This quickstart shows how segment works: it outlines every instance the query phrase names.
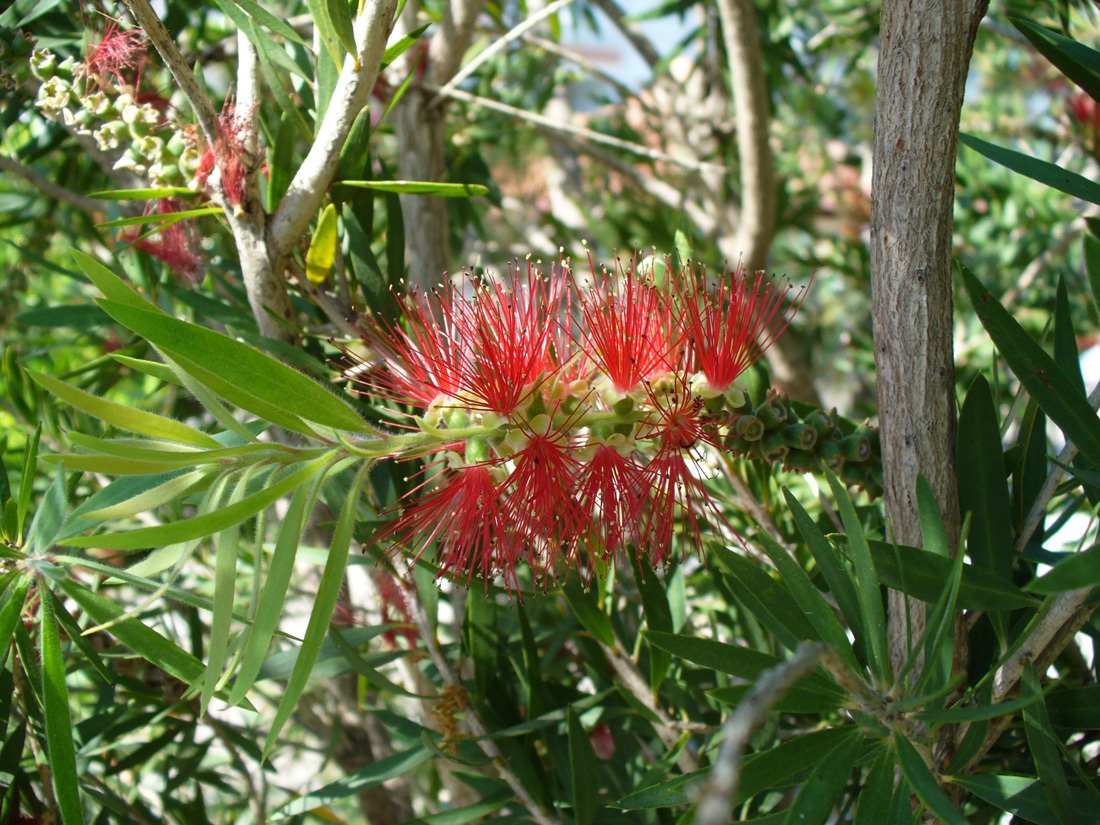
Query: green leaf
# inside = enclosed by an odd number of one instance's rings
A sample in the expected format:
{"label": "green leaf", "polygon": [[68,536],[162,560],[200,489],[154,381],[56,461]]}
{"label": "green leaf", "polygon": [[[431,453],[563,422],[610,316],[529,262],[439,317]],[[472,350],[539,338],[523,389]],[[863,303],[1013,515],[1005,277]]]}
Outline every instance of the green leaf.
{"label": "green leaf", "polygon": [[[26,574],[17,581],[9,592],[9,596],[0,609],[0,663],[6,660],[8,647],[20,618],[32,577],[32,574]],[[0,725],[0,730],[5,729]],[[4,591],[0,591],[1,596]]]}
{"label": "green leaf", "polygon": [[163,228],[188,219],[210,215],[223,214],[222,207],[204,207],[194,209],[164,213],[153,213],[146,215],[127,217],[96,224],[97,228],[109,228],[139,225],[161,224]]}
{"label": "green leaf", "polygon": [[54,329],[66,327],[77,329],[92,329],[110,322],[109,318],[99,307],[92,305],[76,305],[74,306],[61,306],[41,308],[25,311],[16,315],[14,320],[20,324]]}
{"label": "green leaf", "polygon": [[335,186],[346,186],[399,194],[428,195],[453,198],[481,196],[489,194],[489,188],[480,184],[449,183],[426,181],[402,181],[344,180],[335,182]]}
{"label": "green leaf", "polygon": [[[782,664],[783,659],[751,649],[714,640],[646,630],[644,637],[649,643],[695,664],[748,681],[754,680],[764,671]],[[812,673],[799,682],[806,688],[814,690],[818,695],[835,696],[840,703],[845,699],[841,689],[821,675]]]}
{"label": "green leaf", "polygon": [[963,279],[978,316],[1002,356],[1042,410],[1054,421],[1092,464],[1100,466],[1100,422],[1083,394],[1076,389],[1072,381],[965,267],[961,267]]}
{"label": "green leaf", "polygon": [[916,694],[931,692],[938,695],[952,680],[953,655],[955,640],[955,612],[964,564],[964,554],[960,552],[953,560],[947,586],[928,613],[927,622],[920,647],[924,649],[925,665],[916,688]]}
{"label": "green leaf", "polygon": [[[848,540],[849,552],[856,575],[856,587],[864,623],[861,629],[867,648],[871,670],[883,684],[889,683],[889,657],[887,651],[886,623],[878,576],[861,523],[845,487],[832,473],[826,470],[826,475],[834,496]],[[852,630],[861,635],[857,627]]]}
{"label": "green leaf", "polygon": [[33,492],[34,480],[42,427],[42,423],[38,423],[32,436],[28,442],[24,452],[24,459],[17,501],[17,515],[18,535],[16,541],[17,545],[24,537],[24,528]]}
{"label": "green leaf", "polygon": [[101,534],[65,539],[62,543],[69,546],[82,547],[95,547],[120,550],[134,550],[184,542],[205,537],[238,524],[267,507],[321,470],[332,458],[332,453],[326,453],[252,495],[234,504],[206,513],[166,524],[118,533]]}
{"label": "green leaf", "polygon": [[[307,0],[308,7],[319,37],[336,71],[343,65],[344,54],[327,8],[329,0]],[[323,118],[322,109],[327,109],[328,101],[327,97],[323,100],[319,100],[320,108],[317,115],[318,124]]]}
{"label": "green leaf", "polygon": [[790,590],[796,606],[801,609],[818,634],[819,638],[829,644],[844,658],[852,669],[858,672],[861,668],[847,635],[837,616],[800,565],[795,561],[787,550],[767,534],[760,531],[754,537],[755,544],[761,547],[775,565],[782,580]]}
{"label": "green leaf", "polygon": [[309,378],[251,347],[219,333],[157,313],[146,312],[104,300],[100,305],[122,325],[142,336],[163,351],[191,375],[230,402],[265,419],[308,435],[316,434],[305,422],[312,422],[332,429],[360,433],[369,433],[369,427],[350,405]]}
{"label": "green leaf", "polygon": [[917,718],[932,724],[950,724],[967,723],[991,719],[1014,713],[1036,701],[1037,697],[1023,697],[1003,703],[956,707],[942,710],[932,710],[920,711],[915,714]]}
{"label": "green leaf", "polygon": [[1056,165],[1007,148],[1000,147],[968,134],[960,133],[960,142],[997,163],[1050,187],[1090,203],[1100,204],[1100,184]]}
{"label": "green leaf", "polygon": [[223,446],[211,437],[181,422],[103,399],[44,374],[27,370],[27,374],[47,391],[65,401],[74,407],[105,422],[126,430],[151,437],[199,447],[217,449]]}
{"label": "green leaf", "polygon": [[[325,0],[326,10],[330,19],[334,33],[347,53],[354,56],[358,53],[355,41],[355,36],[351,11],[349,0]],[[339,60],[336,65],[341,65]]]}
{"label": "green leaf", "polygon": [[568,578],[563,586],[563,593],[574,615],[584,629],[605,645],[614,646],[615,636],[609,618],[599,608],[594,587],[584,588],[579,575]]}
{"label": "green leaf", "polygon": [[88,197],[96,199],[115,201],[127,201],[148,200],[181,197],[193,197],[196,193],[188,187],[163,187],[157,188],[110,190],[91,193]]}
{"label": "green leaf", "polygon": [[[863,627],[863,615],[852,579],[838,558],[833,546],[813,521],[803,507],[788,489],[784,488],[783,493],[797,529],[809,548],[849,626],[853,628]],[[857,635],[856,644],[862,644],[862,640]]]}
{"label": "green leaf", "polygon": [[[306,262],[306,273],[309,281],[315,284],[322,284],[330,277],[335,262],[338,225],[335,205],[330,203],[323,210],[309,247]],[[333,0],[337,3],[346,6],[345,0]]]}
{"label": "green leaf", "polygon": [[1056,564],[1052,569],[1041,577],[1030,581],[1024,588],[1026,592],[1044,595],[1054,594],[1069,590],[1093,586],[1100,583],[1100,544],[1095,544],[1086,551],[1074,553]]}
{"label": "green leaf", "polygon": [[[200,716],[205,716],[210,701],[214,696],[228,653],[233,618],[240,528],[236,525],[220,532],[216,538],[213,609],[211,616],[211,632],[207,652],[206,676],[203,682],[200,703]],[[246,470],[241,476],[227,502],[227,507],[240,502],[252,473]],[[221,506],[221,501],[214,499],[211,505],[216,508]]]}
{"label": "green leaf", "polygon": [[124,617],[125,610],[114,601],[92,592],[66,578],[60,585],[67,595],[83,608],[93,622],[100,625],[112,622],[111,633],[119,642],[150,663],[190,686],[197,685],[203,676],[205,669],[201,662],[171,641],[147,626],[136,617]]}
{"label": "green leaf", "polygon": [[1100,320],[1100,241],[1093,234],[1086,234],[1083,239],[1083,256],[1085,261],[1089,281],[1091,304],[1095,319]]}
{"label": "green leaf", "polygon": [[569,706],[567,722],[570,770],[572,788],[573,814],[576,825],[593,825],[598,805],[598,763],[591,742],[573,708]]}
{"label": "green leaf", "polygon": [[[781,712],[807,714],[823,714],[836,710],[844,701],[843,695],[834,689],[827,692],[816,687],[795,683],[789,687],[785,695],[773,705],[774,709]],[[751,683],[717,688],[708,691],[707,695],[715,700],[734,707],[740,704],[752,689]]]}
{"label": "green leaf", "polygon": [[1032,44],[1042,54],[1049,60],[1070,80],[1077,85],[1095,100],[1100,101],[1100,53],[1079,42],[1075,41],[1047,28],[1022,19],[1010,17],[1010,21]]}
{"label": "green leaf", "polygon": [[1053,732],[1042,697],[1042,688],[1033,664],[1029,661],[1023,672],[1021,681],[1022,695],[1029,698],[1033,697],[1037,700],[1023,709],[1024,726],[1030,751],[1039,778],[1047,792],[1052,807],[1063,825],[1076,825],[1079,821],[1069,791],[1069,785],[1062,765],[1060,743]]}
{"label": "green leaf", "polygon": [[433,753],[421,743],[371,764],[317,790],[285,804],[274,813],[276,821],[289,817],[308,813],[342,799],[350,797],[407,773],[432,757]]}
{"label": "green leaf", "polygon": [[919,474],[917,484],[917,498],[923,548],[938,555],[946,557],[952,557],[952,549],[949,545],[943,521],[935,495],[926,478]]}
{"label": "green leaf", "polygon": [[177,471],[150,476],[131,476],[117,479],[91,496],[70,513],[68,521],[70,525],[77,519],[85,519],[102,521],[129,517],[155,508],[183,497],[189,491],[209,476],[206,470],[196,470],[188,473]]}
{"label": "green leaf", "polygon": [[883,748],[868,771],[866,779],[858,794],[854,825],[884,825],[889,822],[889,815],[894,792],[894,784],[895,764],[888,749]]}
{"label": "green leaf", "polygon": [[895,736],[892,741],[904,776],[912,786],[917,795],[937,817],[947,825],[968,825],[966,818],[952,804],[914,746],[901,736]]}
{"label": "green leaf", "polygon": [[28,532],[27,551],[32,554],[45,555],[57,541],[65,521],[68,510],[63,468],[59,466],[54,479],[40,503]]}
{"label": "green leaf", "polygon": [[[1064,825],[1064,822],[1052,808],[1046,791],[1041,781],[1032,776],[977,774],[951,778],[952,783],[958,785],[982,800],[1025,821],[1039,825]],[[1078,813],[1096,812],[1096,794],[1070,787],[1069,792]]]}
{"label": "green leaf", "polygon": [[1056,689],[1045,697],[1046,706],[1051,725],[1062,729],[1075,730],[1089,730],[1100,729],[1100,685],[1085,685],[1076,687]]}
{"label": "green leaf", "polygon": [[[232,1],[256,21],[276,34],[300,45],[308,48],[308,45],[290,24],[254,0],[234,0]],[[219,1],[219,6],[223,5]]]}
{"label": "green leaf", "polygon": [[1007,581],[1011,577],[1013,540],[1010,497],[998,419],[989,384],[984,377],[978,375],[968,391],[959,416],[957,442],[957,465],[960,508],[963,514],[972,513],[967,541],[967,552],[976,568],[989,572]]}
{"label": "green leaf", "polygon": [[281,732],[298,702],[305,688],[327,632],[332,615],[342,587],[360,493],[366,475],[371,465],[365,461],[357,472],[335,527],[328,559],[323,572],[298,658],[274,718],[263,749],[263,761],[267,759]]}
{"label": "green leaf", "polygon": [[[937,601],[950,580],[952,560],[921,549],[900,545],[896,547],[881,541],[870,541],[872,556],[880,581],[887,586],[930,603]],[[957,606],[969,610],[1006,610],[1037,606],[1038,601],[1007,582],[971,565],[964,565]]]}
{"label": "green leaf", "polygon": [[[468,806],[446,810],[407,821],[401,825],[466,825],[471,822],[482,819],[510,803],[515,801],[515,794],[508,788],[504,788]],[[497,822],[508,817],[497,817],[490,821]]]}
{"label": "green leaf", "polygon": [[149,311],[159,312],[155,305],[143,298],[128,284],[107,268],[94,259],[79,250],[73,249],[72,254],[77,263],[86,275],[103,294],[107,300],[132,307]]}
{"label": "green leaf", "polygon": [[239,704],[253,685],[266,658],[279,621],[292,574],[294,563],[306,516],[311,510],[327,470],[318,473],[313,483],[305,483],[297,489],[280,524],[279,532],[266,576],[262,585],[254,617],[246,639],[242,662],[228,700],[231,705]]}
{"label": "green leaf", "polygon": [[84,822],[79,793],[80,784],[77,770],[73,723],[71,718],[65,668],[57,622],[54,595],[42,581],[39,590],[41,597],[40,626],[40,648],[43,682],[43,704],[49,760],[55,794],[63,823],[70,825]]}
{"label": "green leaf", "polygon": [[836,806],[836,802],[845,789],[862,746],[862,737],[855,736],[844,739],[825,755],[819,764],[802,785],[788,811],[785,821],[788,825],[822,825]]}
{"label": "green leaf", "polygon": [[716,545],[713,550],[720,562],[733,576],[725,581],[736,596],[777,638],[783,646],[792,651],[802,641],[807,639],[816,641],[820,639],[818,632],[801,611],[787,588],[753,562],[738,554]]}

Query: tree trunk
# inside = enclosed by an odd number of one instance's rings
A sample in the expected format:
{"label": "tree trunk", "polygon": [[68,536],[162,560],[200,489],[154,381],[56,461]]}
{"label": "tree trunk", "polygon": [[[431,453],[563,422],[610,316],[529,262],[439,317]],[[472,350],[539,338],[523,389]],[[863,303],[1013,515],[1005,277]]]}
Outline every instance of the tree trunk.
{"label": "tree trunk", "polygon": [[[920,546],[921,536],[916,497],[918,475],[929,482],[944,519],[950,546],[957,545],[960,521],[954,459],[955,435],[955,391],[952,343],[952,218],[957,140],[964,89],[975,32],[989,0],[885,0],[882,7],[878,97],[876,103],[871,230],[871,259],[877,383],[884,472],[885,508],[893,539],[902,544]],[[890,603],[890,652],[895,673],[905,658],[910,639],[924,628],[923,604],[892,592]]]}

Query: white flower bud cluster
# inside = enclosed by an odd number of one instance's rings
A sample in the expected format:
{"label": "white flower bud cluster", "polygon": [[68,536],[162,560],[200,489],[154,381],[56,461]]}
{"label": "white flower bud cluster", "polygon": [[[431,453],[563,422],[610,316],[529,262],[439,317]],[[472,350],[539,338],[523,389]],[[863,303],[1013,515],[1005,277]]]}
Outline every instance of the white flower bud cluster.
{"label": "white flower bud cluster", "polygon": [[45,116],[61,122],[76,134],[93,137],[100,150],[118,157],[114,169],[127,170],[147,179],[152,187],[189,186],[197,191],[200,185],[194,179],[202,158],[198,149],[182,130],[165,121],[160,110],[147,102],[139,102],[130,92],[105,82],[89,84],[83,65],[70,58],[60,62],[49,49],[34,49],[28,60],[31,73],[42,82],[35,103]]}

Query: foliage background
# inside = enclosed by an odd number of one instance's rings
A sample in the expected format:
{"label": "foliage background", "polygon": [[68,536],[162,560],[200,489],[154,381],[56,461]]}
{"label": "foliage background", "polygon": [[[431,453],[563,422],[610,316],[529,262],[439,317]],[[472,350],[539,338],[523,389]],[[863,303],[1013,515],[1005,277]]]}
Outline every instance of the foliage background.
{"label": "foliage background", "polygon": [[[519,600],[497,590],[435,585],[429,568],[404,577],[369,539],[381,513],[401,492],[407,470],[390,462],[373,467],[362,500],[350,461],[310,474],[298,489],[318,498],[298,536],[290,498],[196,540],[165,589],[167,563],[140,565],[183,534],[117,554],[104,534],[172,524],[254,494],[278,475],[239,456],[222,489],[214,473],[148,511],[125,512],[96,533],[78,515],[123,497],[107,447],[83,436],[125,438],[116,415],[48,380],[216,433],[228,427],[193,391],[204,382],[229,405],[257,413],[247,400],[196,372],[156,370],[158,325],[99,308],[93,299],[119,286],[98,260],[166,314],[253,345],[332,387],[364,417],[372,412],[344,387],[333,337],[348,338],[347,309],[392,313],[388,287],[431,284],[443,270],[570,254],[683,249],[716,268],[741,256],[814,288],[768,368],[793,398],[837,407],[853,423],[876,414],[870,287],[870,168],[880,17],[861,2],[758,2],[747,39],[758,44],[768,119],[753,121],[774,157],[774,192],[754,186],[736,124],[754,116],[734,99],[719,4],[575,2],[486,58],[487,50],[540,6],[485,3],[456,59],[479,62],[438,116],[441,166],[412,151],[418,109],[448,82],[417,62],[448,12],[478,4],[427,3],[403,30],[421,38],[394,59],[370,116],[411,85],[380,125],[361,119],[336,179],[433,179],[488,187],[486,196],[446,199],[324,186],[340,217],[340,262],[321,285],[306,279],[307,242],[288,239],[292,330],[251,309],[231,218],[198,218],[204,277],[191,284],[102,224],[141,213],[142,202],[86,199],[90,193],[136,187],[80,149],[63,125],[40,117],[11,30],[32,30],[39,46],[79,58],[119,8],[21,0],[4,12],[2,198],[3,459],[8,479],[0,628],[6,647],[0,679],[0,822],[60,813],[66,822],[411,821],[458,823],[511,817],[542,822],[705,819],[696,800],[722,797],[723,785],[703,779],[720,757],[721,726],[757,679],[784,660],[822,655],[801,641],[830,641],[837,653],[754,721],[733,810],[744,821],[908,822],[932,812],[947,821],[1088,821],[1097,791],[1094,526],[1096,431],[1075,359],[1096,333],[1094,190],[1067,189],[1065,172],[1096,180],[1096,103],[1100,62],[1069,44],[1094,44],[1097,20],[1089,4],[995,5],[977,32],[961,130],[1026,156],[1015,172],[967,146],[958,150],[955,253],[1019,324],[973,310],[979,287],[955,278],[955,343],[960,431],[962,489],[993,491],[963,504],[972,514],[965,570],[937,540],[935,499],[923,498],[924,551],[893,551],[879,501],[782,468],[726,459],[713,491],[749,549],[711,544],[658,574],[617,568],[586,591],[578,578]],[[264,87],[256,113],[266,171],[259,198],[272,212],[309,147],[342,44],[311,21],[342,15],[340,3],[287,3],[273,10],[303,38],[295,44],[245,2],[168,6],[165,22],[189,60],[198,60],[216,112],[236,83],[236,13],[256,20]],[[617,88],[563,46],[571,28],[621,29],[637,42],[654,75],[640,90]],[[897,677],[878,654],[884,588],[897,588],[930,604],[929,633],[912,639],[911,673]],[[1075,611],[1034,667],[1015,656],[1066,594],[1082,592]],[[631,27],[631,18],[675,16],[691,29],[678,53],[661,55]],[[298,546],[289,594],[272,609],[258,606],[280,540]],[[258,615],[280,622],[254,683],[234,689]],[[1045,415],[1083,448],[1075,475],[1043,494],[1062,437]],[[193,116],[155,56],[146,71],[182,126]],[[1071,38],[1044,57],[1016,22],[1018,14]],[[747,245],[739,229],[774,200],[774,235]],[[208,355],[232,387],[242,352],[220,338]],[[966,647],[949,619],[959,610],[971,652],[965,687],[952,678],[952,652]],[[305,467],[300,438],[282,432],[272,441]],[[577,112],[571,94],[581,82],[601,105]],[[1034,501],[1045,517],[1030,541],[1022,525]],[[135,614],[103,632],[80,635],[124,610]],[[1053,401],[1028,378],[1038,370],[1057,387]],[[85,455],[64,464],[34,459],[40,453]],[[1060,373],[1027,346],[1042,341]],[[1000,685],[1018,658],[1021,685]],[[339,542],[352,546],[344,576]],[[1055,178],[1027,158],[1056,164]]]}

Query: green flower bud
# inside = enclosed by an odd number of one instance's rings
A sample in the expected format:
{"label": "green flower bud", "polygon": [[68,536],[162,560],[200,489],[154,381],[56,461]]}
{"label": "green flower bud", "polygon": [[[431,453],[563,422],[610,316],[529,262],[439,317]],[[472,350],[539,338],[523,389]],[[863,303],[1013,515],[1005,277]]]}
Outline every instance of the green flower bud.
{"label": "green flower bud", "polygon": [[71,85],[64,79],[57,77],[52,77],[44,82],[39,90],[36,104],[46,115],[55,117],[58,112],[70,105],[72,100]]}
{"label": "green flower bud", "polygon": [[164,141],[158,137],[153,135],[149,135],[133,142],[141,156],[151,163],[156,163],[160,162],[164,145]]}
{"label": "green flower bud", "polygon": [[45,81],[52,79],[55,74],[57,62],[56,56],[49,49],[36,49],[31,52],[29,59],[29,63],[32,74],[40,80]]}
{"label": "green flower bud", "polygon": [[182,133],[178,131],[173,131],[166,143],[165,148],[166,152],[173,158],[180,159],[187,148],[187,143]]}
{"label": "green flower bud", "polygon": [[93,136],[102,151],[112,151],[121,147],[125,138],[129,136],[128,129],[125,123],[116,120],[108,122],[93,132]]}
{"label": "green flower bud", "polygon": [[471,438],[466,443],[465,459],[467,464],[472,464],[483,463],[489,460],[491,456],[489,445],[487,440],[480,436]]}

